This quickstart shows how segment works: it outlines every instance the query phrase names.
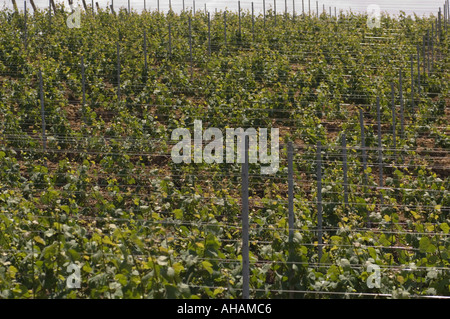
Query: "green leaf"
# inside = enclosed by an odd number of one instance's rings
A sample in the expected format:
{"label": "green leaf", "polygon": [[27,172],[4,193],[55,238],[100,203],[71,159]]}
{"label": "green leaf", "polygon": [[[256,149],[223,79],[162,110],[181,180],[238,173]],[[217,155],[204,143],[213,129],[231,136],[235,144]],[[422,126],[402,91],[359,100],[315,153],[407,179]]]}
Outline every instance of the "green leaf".
{"label": "green leaf", "polygon": [[176,219],[182,219],[183,217],[183,211],[180,209],[175,209],[173,212],[175,216]]}
{"label": "green leaf", "polygon": [[448,234],[450,229],[449,225],[446,223],[441,223],[440,226],[441,230],[444,231],[445,234]]}
{"label": "green leaf", "polygon": [[73,260],[79,260],[80,258],[80,256],[78,252],[73,249],[69,249],[68,252],[70,256],[71,256]]}
{"label": "green leaf", "polygon": [[15,278],[17,272],[18,272],[17,268],[11,265],[8,268],[8,273],[11,278]]}
{"label": "green leaf", "polygon": [[211,263],[207,261],[203,261],[202,264],[203,268],[210,274],[212,274],[213,270],[212,268],[212,264]]}
{"label": "green leaf", "polygon": [[37,236],[36,236],[32,239],[34,239],[34,241],[43,245],[45,245],[45,243],[44,241],[41,237]]}
{"label": "green leaf", "polygon": [[372,258],[375,260],[377,259],[377,255],[376,250],[372,247],[368,247],[369,254],[371,257]]}
{"label": "green leaf", "polygon": [[67,205],[63,205],[59,207],[61,208],[61,209],[68,214],[70,213],[70,209]]}
{"label": "green leaf", "polygon": [[425,253],[434,253],[436,250],[436,246],[433,245],[428,237],[422,237],[419,242],[419,248],[420,252]]}
{"label": "green leaf", "polygon": [[380,237],[379,242],[384,246],[390,246],[391,244],[387,239],[385,235],[383,233]]}

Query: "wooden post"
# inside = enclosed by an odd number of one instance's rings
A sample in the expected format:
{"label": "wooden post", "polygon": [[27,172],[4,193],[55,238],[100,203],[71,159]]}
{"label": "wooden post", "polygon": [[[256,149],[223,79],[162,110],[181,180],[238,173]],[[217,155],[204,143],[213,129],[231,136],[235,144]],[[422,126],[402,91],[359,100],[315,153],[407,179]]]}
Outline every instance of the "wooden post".
{"label": "wooden post", "polygon": [[48,14],[49,18],[49,31],[51,31],[51,15],[52,17],[51,8],[51,0],[49,0]]}
{"label": "wooden post", "polygon": [[427,36],[423,35],[422,51],[423,61],[423,74],[425,78],[426,70],[426,56],[425,49],[426,37]]}
{"label": "wooden post", "polygon": [[432,71],[434,68],[434,24],[432,24],[431,39],[431,69]]}
{"label": "wooden post", "polygon": [[208,11],[208,53],[210,57],[211,55],[211,39],[210,28],[211,30],[210,21],[210,14]]}
{"label": "wooden post", "polygon": [[[293,143],[290,141],[288,144],[288,202],[288,210],[289,232],[289,261],[292,261],[293,255],[293,248],[294,226],[294,191],[293,174],[294,176],[293,169]],[[290,286],[291,293],[290,291],[289,295],[290,299],[293,299],[293,294],[292,290],[295,290],[291,284]]]}
{"label": "wooden post", "polygon": [[402,82],[402,70],[400,70],[399,75],[399,86],[400,104],[401,128],[401,138],[404,138],[404,107],[402,87],[403,87]]}
{"label": "wooden post", "polygon": [[276,27],[277,25],[277,21],[276,17],[277,19],[276,4],[276,0],[274,0],[274,22]]}
{"label": "wooden post", "polygon": [[242,258],[243,294],[243,299],[249,299],[249,197],[248,189],[249,177],[249,156],[248,152],[249,146],[249,136],[245,134],[245,148],[244,163],[242,163],[242,188],[241,192],[242,208]]}
{"label": "wooden post", "polygon": [[40,69],[39,71],[39,75],[40,95],[41,109],[42,131],[43,151],[45,154],[46,150],[46,145],[47,141],[46,134],[46,125],[45,116],[44,97],[43,84],[42,73]]}
{"label": "wooden post", "polygon": [[37,10],[36,6],[34,2],[34,0],[30,0],[31,5],[33,8],[33,12],[36,12]]}
{"label": "wooden post", "polygon": [[241,38],[241,14],[240,1],[238,1],[238,17],[239,25],[238,23],[239,27],[239,38]]}
{"label": "wooden post", "polygon": [[255,22],[254,19],[254,4],[255,3],[251,2],[252,14],[252,40],[253,44],[255,42],[255,38],[254,23]]}
{"label": "wooden post", "polygon": [[347,134],[343,133],[342,138],[342,150],[343,160],[342,158],[343,164],[343,169],[344,197],[345,208],[348,210],[349,206],[348,195],[348,180],[347,171],[348,173],[347,164],[347,152],[346,139],[346,135]]}
{"label": "wooden post", "polygon": [[147,43],[146,34],[146,30],[144,29],[143,39],[143,43],[144,59],[144,69],[146,73],[148,68],[147,57]]}
{"label": "wooden post", "polygon": [[411,63],[410,62],[411,66],[411,113],[413,113],[414,106],[414,83],[413,66],[413,56],[412,53],[410,57]]}
{"label": "wooden post", "polygon": [[294,200],[293,202],[294,195],[293,188],[294,190],[293,179],[293,143],[289,141],[288,146],[288,209],[289,231],[289,242],[292,242],[293,238],[294,228]]}
{"label": "wooden post", "polygon": [[393,146],[394,162],[396,159],[396,121],[395,102],[395,97],[394,84],[395,83],[391,82],[391,94],[392,114],[392,124],[393,142]]}
{"label": "wooden post", "polygon": [[266,23],[266,18],[265,11],[266,13],[265,8],[265,0],[263,0],[263,24],[265,29]]}
{"label": "wooden post", "polygon": [[226,30],[227,32],[226,28],[227,30],[226,21],[226,11],[224,11],[224,44],[226,49],[227,43],[227,33]]}
{"label": "wooden post", "polygon": [[83,121],[85,124],[87,123],[85,113],[86,98],[85,79],[85,73],[84,58],[85,57],[81,56],[81,63],[82,81],[82,113]]}
{"label": "wooden post", "polygon": [[287,19],[287,0],[285,0],[285,19]]}
{"label": "wooden post", "polygon": [[190,56],[191,76],[192,78],[193,72],[193,65],[192,48],[192,41],[191,24],[191,18],[189,15],[188,19],[189,29],[189,38]]}
{"label": "wooden post", "polygon": [[430,75],[430,33],[428,29],[427,31],[427,63],[428,75]]}
{"label": "wooden post", "polygon": [[381,212],[383,204],[383,198],[382,189],[384,184],[383,179],[383,169],[382,154],[382,150],[381,129],[381,119],[380,104],[380,100],[378,96],[377,98],[377,117],[378,137],[378,157],[379,163],[379,179],[380,199],[380,212]]}
{"label": "wooden post", "polygon": [[168,27],[169,45],[169,57],[172,57],[172,42],[171,44],[172,40],[171,27],[170,21]]}
{"label": "wooden post", "polygon": [[441,19],[441,8],[439,8],[438,17],[438,36],[441,43],[442,41],[442,36]]}
{"label": "wooden post", "polygon": [[417,61],[418,77],[418,93],[420,96],[421,92],[421,88],[420,84],[421,86],[420,75],[420,54],[419,45],[417,45]]}
{"label": "wooden post", "polygon": [[292,1],[293,7],[293,20],[294,20],[296,15],[295,8],[295,0]]}
{"label": "wooden post", "polygon": [[[361,145],[362,155],[364,180],[363,181],[363,191],[365,194],[366,190],[366,186],[368,182],[367,174],[366,169],[367,171],[367,162],[365,144],[364,127],[363,110],[359,109],[360,126],[361,132]],[[368,227],[370,228],[370,218],[369,211],[367,211],[367,214],[366,219]]]}
{"label": "wooden post", "polygon": [[12,0],[12,2],[15,13],[18,13],[19,11],[17,5],[16,0]]}
{"label": "wooden post", "polygon": [[322,185],[321,158],[321,143],[319,140],[317,143],[317,198],[318,220],[318,262],[320,263],[322,256],[322,216]]}
{"label": "wooden post", "polygon": [[27,50],[27,10],[26,1],[24,1],[24,46],[26,52]]}
{"label": "wooden post", "polygon": [[50,0],[51,4],[51,5],[52,6],[55,16],[57,12],[56,11],[56,6],[53,0]]}
{"label": "wooden post", "polygon": [[120,65],[120,45],[118,41],[117,43],[117,83],[117,96],[119,101],[120,99],[120,74],[121,70]]}

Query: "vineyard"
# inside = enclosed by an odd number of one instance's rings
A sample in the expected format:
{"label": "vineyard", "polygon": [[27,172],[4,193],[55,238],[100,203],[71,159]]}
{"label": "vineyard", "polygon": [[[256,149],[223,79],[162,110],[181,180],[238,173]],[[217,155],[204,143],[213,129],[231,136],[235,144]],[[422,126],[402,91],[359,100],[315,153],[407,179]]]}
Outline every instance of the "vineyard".
{"label": "vineyard", "polygon": [[[250,298],[450,298],[450,71],[448,12],[438,12],[429,16],[382,15],[380,28],[369,28],[367,14],[327,10],[316,15],[275,12],[267,6],[264,14],[235,8],[217,12],[129,11],[124,8],[81,9],[80,28],[66,26],[71,10],[58,3],[53,10],[0,10],[0,298],[244,298],[246,279]],[[262,128],[279,128],[279,168],[275,174],[261,174],[261,163],[174,163],[170,153],[177,141],[171,137],[176,128],[187,128],[193,136],[195,120],[201,120],[204,128]],[[77,288],[67,287],[68,265],[79,266],[81,283]],[[248,231],[248,279],[243,274],[243,239]],[[373,269],[380,269],[374,285],[369,285]]]}

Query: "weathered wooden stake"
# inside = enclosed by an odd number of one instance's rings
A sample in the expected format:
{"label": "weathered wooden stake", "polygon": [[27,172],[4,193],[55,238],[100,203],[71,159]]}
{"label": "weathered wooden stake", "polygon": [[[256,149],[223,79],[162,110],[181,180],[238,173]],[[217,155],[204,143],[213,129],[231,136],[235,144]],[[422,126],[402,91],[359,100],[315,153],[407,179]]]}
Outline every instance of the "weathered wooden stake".
{"label": "weathered wooden stake", "polygon": [[240,1],[238,1],[238,10],[239,26],[239,37],[241,37],[241,14]]}
{"label": "weathered wooden stake", "polygon": [[295,5],[295,0],[292,1],[293,5],[293,18],[294,20],[296,16]]}
{"label": "weathered wooden stake", "polygon": [[348,210],[349,206],[348,195],[348,178],[347,159],[347,152],[346,139],[346,135],[344,132],[342,135],[342,150],[343,160],[342,158],[343,169],[344,197],[345,208]]}
{"label": "weathered wooden stake", "polygon": [[401,138],[403,138],[405,137],[404,132],[404,108],[403,93],[402,74],[402,70],[400,70],[399,75],[399,88],[400,106],[401,125]]}
{"label": "weathered wooden stake", "polygon": [[418,93],[420,96],[421,92],[421,88],[420,73],[420,54],[419,45],[417,45],[417,61],[418,77]]}
{"label": "weathered wooden stake", "polygon": [[293,201],[294,196],[293,173],[293,143],[289,141],[288,146],[288,206],[289,234],[289,242],[292,242],[293,238],[294,230],[294,199]]}
{"label": "weathered wooden stake", "polygon": [[431,49],[430,47],[431,51],[431,71],[433,71],[434,67],[434,24],[432,24],[431,39]]}
{"label": "weathered wooden stake", "polygon": [[252,11],[252,41],[254,44],[255,40],[255,36],[254,23],[255,22],[254,17],[254,4],[252,1],[251,5]]}
{"label": "weathered wooden stake", "polygon": [[17,13],[19,12],[17,5],[16,0],[12,0],[13,8],[16,14]]}
{"label": "weathered wooden stake", "polygon": [[211,55],[211,39],[210,28],[211,30],[210,21],[210,14],[208,11],[208,53],[210,57]]}
{"label": "weathered wooden stake", "polygon": [[169,57],[172,57],[172,38],[171,25],[169,21],[168,28],[169,44]]}
{"label": "weathered wooden stake", "polygon": [[34,2],[34,0],[30,0],[30,2],[33,8],[33,12],[36,12],[37,10],[37,8]]}
{"label": "weathered wooden stake", "polygon": [[430,75],[430,45],[431,47],[430,42],[430,33],[428,29],[427,31],[427,54],[428,52],[427,57],[427,63],[428,75]]}
{"label": "weathered wooden stake", "polygon": [[143,39],[143,43],[144,59],[144,67],[146,73],[148,68],[147,55],[147,43],[146,34],[146,30],[144,29]]}
{"label": "weathered wooden stake", "polygon": [[120,64],[120,45],[118,41],[117,43],[117,83],[118,81],[117,88],[117,95],[119,101],[120,99],[120,75],[121,71]]}
{"label": "weathered wooden stake", "polygon": [[191,18],[189,15],[188,19],[189,27],[189,40],[190,56],[191,74],[191,78],[193,74],[193,64],[192,47],[192,40],[191,23]]}
{"label": "weathered wooden stake", "polygon": [[394,84],[395,83],[391,82],[391,94],[392,114],[392,122],[393,142],[393,146],[394,162],[396,159],[396,119],[395,100],[395,95]]}
{"label": "weathered wooden stake", "polygon": [[265,29],[266,23],[266,17],[265,4],[265,0],[263,0],[263,24]]}
{"label": "weathered wooden stake", "polygon": [[27,50],[27,10],[26,1],[24,1],[24,46],[26,52]]}
{"label": "weathered wooden stake", "polygon": [[51,6],[53,9],[55,15],[55,17],[57,12],[56,11],[56,6],[53,0],[50,0]]}
{"label": "weathered wooden stake", "polygon": [[[364,124],[363,114],[363,110],[359,109],[360,128],[361,130],[361,149],[362,153],[363,169],[363,177],[364,175],[363,184],[363,191],[365,194],[366,190],[366,186],[368,183],[368,179],[366,169],[367,171],[367,161],[365,145]],[[369,211],[367,211],[367,214],[366,219],[368,227],[370,227],[370,218]]]}
{"label": "weathered wooden stake", "polygon": [[318,219],[318,255],[319,263],[320,263],[322,256],[322,247],[323,243],[322,238],[322,182],[321,159],[321,143],[319,140],[317,143],[317,197]]}
{"label": "weathered wooden stake", "polygon": [[378,96],[377,98],[377,117],[378,137],[378,150],[379,170],[379,179],[380,199],[380,211],[381,211],[383,204],[383,199],[382,188],[384,187],[383,178],[383,169],[382,154],[382,150],[381,129],[381,119],[380,104],[380,100]]}
{"label": "weathered wooden stake", "polygon": [[426,37],[427,36],[423,35],[422,49],[423,63],[423,75],[425,79],[426,69],[426,56],[425,49]]}
{"label": "weathered wooden stake", "polygon": [[86,86],[85,73],[84,58],[85,57],[81,56],[81,63],[82,81],[82,115],[84,123],[86,124],[85,106],[86,104]]}
{"label": "weathered wooden stake", "polygon": [[226,49],[227,43],[227,34],[226,30],[227,32],[226,17],[226,10],[224,13],[224,44]]}
{"label": "weathered wooden stake", "polygon": [[415,105],[414,100],[414,78],[413,69],[414,65],[413,61],[413,57],[412,53],[410,57],[411,63],[410,62],[411,66],[411,113],[415,112],[414,111],[414,107]]}
{"label": "weathered wooden stake", "polygon": [[274,0],[274,21],[276,27],[277,25],[277,19],[276,4],[276,0]]}
{"label": "weathered wooden stake", "polygon": [[242,162],[242,191],[241,189],[242,197],[241,196],[242,204],[242,257],[243,295],[243,299],[249,299],[249,193],[248,189],[249,181],[249,156],[248,152],[249,146],[249,136],[245,134],[245,159],[243,164]]}
{"label": "weathered wooden stake", "polygon": [[44,97],[43,84],[42,73],[40,69],[39,72],[39,78],[40,92],[41,112],[42,134],[43,148],[44,154],[46,151],[46,143],[47,145],[46,130],[45,112],[44,101]]}

